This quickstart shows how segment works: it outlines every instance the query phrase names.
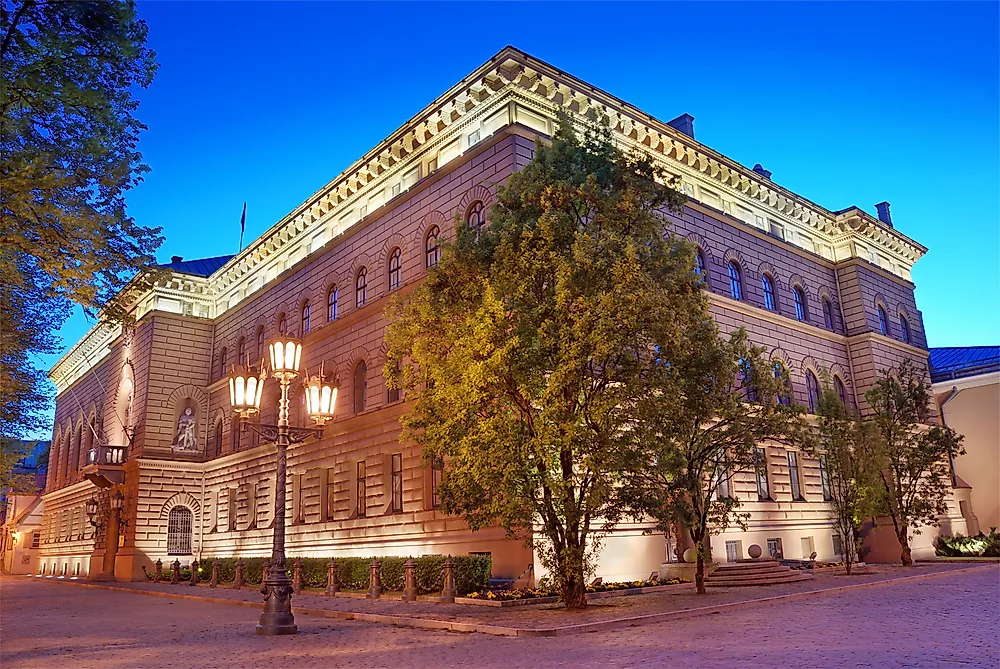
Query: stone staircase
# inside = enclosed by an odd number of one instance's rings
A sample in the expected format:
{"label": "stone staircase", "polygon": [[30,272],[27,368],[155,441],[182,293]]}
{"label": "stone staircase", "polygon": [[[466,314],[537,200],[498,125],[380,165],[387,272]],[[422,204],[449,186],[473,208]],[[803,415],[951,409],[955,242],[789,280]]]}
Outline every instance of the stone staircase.
{"label": "stone staircase", "polygon": [[706,576],[705,582],[707,587],[727,587],[760,586],[790,583],[813,579],[809,574],[780,565],[774,558],[758,558],[722,564]]}

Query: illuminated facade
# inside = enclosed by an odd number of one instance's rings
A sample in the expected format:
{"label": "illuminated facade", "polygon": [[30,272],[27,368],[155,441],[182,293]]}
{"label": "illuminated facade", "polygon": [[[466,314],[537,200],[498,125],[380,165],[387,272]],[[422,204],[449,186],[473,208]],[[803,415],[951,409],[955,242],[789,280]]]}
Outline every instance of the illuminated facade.
{"label": "illuminated facade", "polygon": [[[690,201],[672,221],[675,231],[698,243],[713,310],[724,331],[740,325],[790,368],[796,400],[807,405],[820,369],[832,369],[849,402],[856,403],[879,370],[909,357],[926,366],[927,353],[922,320],[914,302],[910,268],[926,250],[894,229],[884,203],[877,219],[857,208],[830,211],[778,186],[762,168],[748,169],[695,141],[689,115],[666,123],[519,51],[508,47],[444,94],[238,254],[197,261],[172,260],[170,278],[135,300],[136,329],[94,328],[50,370],[58,395],[39,564],[48,574],[79,563],[84,572],[98,573],[107,553],[105,530],[94,531],[83,508],[99,492],[93,482],[121,483],[126,496],[115,569],[118,578],[137,578],[158,559],[269,554],[275,447],[233,429],[224,369],[237,361],[261,359],[264,342],[280,329],[304,333],[303,367],[336,372],[342,384],[335,417],[322,439],[293,446],[289,452],[288,555],[306,556],[491,552],[497,576],[518,576],[534,561],[531,551],[496,529],[471,533],[462,521],[439,512],[432,488],[440,472],[425,465],[416,446],[399,444],[397,419],[407,405],[382,382],[384,309],[391,292],[409,292],[438,257],[437,240],[452,236],[455,219],[486,216],[498,184],[531,159],[536,140],[551,135],[559,107],[580,115],[605,114],[622,146],[647,152],[680,182]],[[715,559],[744,555],[750,543],[777,545],[786,557],[835,554],[835,541],[817,461],[762,444],[770,467],[766,481],[734,479],[730,485],[752,514],[749,530],[715,537]],[[663,561],[669,550],[663,536],[643,536],[646,525],[625,523],[607,540],[598,573],[606,578],[646,576]],[[265,388],[261,420],[274,423],[276,383]],[[957,511],[944,520],[953,532],[965,529]],[[293,401],[293,419],[305,425],[304,411]],[[919,556],[930,540],[924,534],[914,552]]]}

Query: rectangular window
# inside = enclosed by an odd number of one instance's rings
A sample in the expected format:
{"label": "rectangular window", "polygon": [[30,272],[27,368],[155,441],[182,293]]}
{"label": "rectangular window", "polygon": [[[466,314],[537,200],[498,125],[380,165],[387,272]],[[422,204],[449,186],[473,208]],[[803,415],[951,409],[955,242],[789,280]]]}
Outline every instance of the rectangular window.
{"label": "rectangular window", "polygon": [[[401,396],[400,394],[400,390],[397,386],[396,388],[387,388],[387,403],[394,403],[399,401]],[[397,363],[395,366],[395,371],[397,375],[397,379],[400,372],[399,364]]]}
{"label": "rectangular window", "polygon": [[717,479],[716,494],[716,499],[727,499],[731,497],[730,482],[725,450],[721,449],[719,454],[718,461],[716,466],[715,475]]}
{"label": "rectangular window", "polygon": [[774,538],[770,539],[767,539],[767,546],[768,554],[771,558],[780,559],[783,557],[782,548],[782,543],[780,538]]}
{"label": "rectangular window", "polygon": [[831,501],[832,497],[827,466],[826,456],[824,455],[820,457],[819,461],[821,480],[822,492],[824,501]]}
{"label": "rectangular window", "polygon": [[237,490],[234,488],[230,488],[226,490],[227,502],[227,531],[236,531],[236,494]]}
{"label": "rectangular window", "polygon": [[402,456],[401,452],[391,455],[391,508],[393,513],[400,513],[403,509],[403,483]]}
{"label": "rectangular window", "polygon": [[357,462],[356,483],[357,490],[356,499],[357,517],[363,518],[366,517],[366,463],[362,461]]}
{"label": "rectangular window", "polygon": [[326,520],[333,520],[335,516],[335,495],[334,493],[335,469],[331,467],[326,470],[326,494],[325,498],[326,512]]}
{"label": "rectangular window", "polygon": [[756,448],[756,459],[757,461],[756,472],[758,495],[759,500],[771,500],[769,486],[766,449],[762,448]]}
{"label": "rectangular window", "polygon": [[33,532],[32,537],[31,548],[40,548],[40,541],[41,537],[40,532]]}
{"label": "rectangular window", "polygon": [[439,493],[439,487],[443,478],[443,462],[440,460],[433,460],[431,467],[431,505],[434,510],[441,507],[441,499]]}
{"label": "rectangular window", "polygon": [[832,534],[833,551],[834,555],[841,557],[844,555],[843,550],[843,544],[842,537],[838,534]]}
{"label": "rectangular window", "polygon": [[812,536],[808,536],[804,537],[801,537],[801,541],[802,555],[803,559],[814,559],[813,553],[815,552],[814,540]]}
{"label": "rectangular window", "polygon": [[801,492],[800,475],[796,452],[792,451],[787,451],[787,459],[791,489],[792,499],[796,501],[802,501],[803,499]]}
{"label": "rectangular window", "polygon": [[726,553],[728,562],[734,562],[740,559],[742,555],[741,541],[737,540],[726,540]]}
{"label": "rectangular window", "polygon": [[774,237],[784,240],[785,238],[785,232],[784,228],[781,224],[771,220],[769,220],[769,233]]}
{"label": "rectangular window", "polygon": [[293,513],[292,524],[298,524],[303,523],[305,519],[305,511],[303,501],[303,490],[304,474],[296,474],[292,476],[293,492]]}

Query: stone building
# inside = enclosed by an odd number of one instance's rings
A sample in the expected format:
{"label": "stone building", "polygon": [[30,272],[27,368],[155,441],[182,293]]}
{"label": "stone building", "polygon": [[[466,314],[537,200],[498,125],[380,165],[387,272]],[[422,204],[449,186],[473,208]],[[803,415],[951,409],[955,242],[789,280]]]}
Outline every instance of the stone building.
{"label": "stone building", "polygon": [[[50,370],[58,395],[39,564],[44,573],[100,572],[117,542],[89,524],[85,504],[94,496],[106,517],[110,490],[124,491],[123,520],[114,569],[119,579],[139,578],[158,559],[270,554],[276,448],[234,428],[226,383],[226,368],[238,361],[261,359],[266,341],[280,329],[303,334],[303,366],[335,372],[341,381],[336,416],[322,438],[291,447],[289,454],[287,553],[292,556],[492,553],[495,576],[516,577],[535,561],[531,551],[494,528],[472,533],[461,520],[441,513],[432,489],[440,472],[427,467],[416,446],[399,442],[397,421],[407,403],[382,383],[384,309],[391,293],[411,291],[438,257],[438,241],[453,235],[455,222],[477,224],[487,215],[498,185],[532,158],[535,142],[551,136],[559,107],[581,116],[606,115],[621,146],[646,152],[679,180],[689,200],[682,214],[670,217],[673,229],[696,242],[714,313],[725,331],[741,325],[791,371],[795,402],[814,403],[821,370],[829,369],[847,401],[856,405],[878,370],[911,358],[926,367],[926,339],[909,274],[926,249],[893,228],[887,203],[878,204],[878,218],[855,207],[831,211],[779,186],[760,165],[750,170],[697,141],[687,113],[667,123],[509,46],[441,96],[236,255],[189,261],[172,258],[169,278],[135,300],[135,329],[95,327]],[[748,532],[730,531],[715,538],[717,560],[741,558],[755,542],[791,557],[839,552],[817,460],[762,443],[768,474],[761,480],[736,478],[730,484],[752,515]],[[625,522],[606,542],[597,573],[606,578],[646,576],[672,553],[663,536],[644,535],[647,524]],[[266,385],[261,420],[273,424],[278,389],[273,380]],[[292,420],[305,424],[301,402],[292,400]],[[945,521],[965,529],[957,509]],[[914,552],[926,552],[929,540],[925,534]]]}

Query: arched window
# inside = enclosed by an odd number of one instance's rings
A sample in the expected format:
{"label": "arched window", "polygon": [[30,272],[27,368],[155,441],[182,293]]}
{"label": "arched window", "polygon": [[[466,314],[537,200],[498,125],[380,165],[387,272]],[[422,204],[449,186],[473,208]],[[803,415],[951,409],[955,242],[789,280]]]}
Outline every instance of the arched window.
{"label": "arched window", "polygon": [[237,357],[236,364],[243,365],[246,361],[246,346],[245,337],[241,336],[238,342]]}
{"label": "arched window", "polygon": [[911,334],[909,325],[908,321],[904,315],[900,314],[900,322],[901,338],[903,342],[907,343],[911,343]]}
{"label": "arched window", "polygon": [[213,451],[213,457],[217,457],[221,454],[223,437],[223,420],[218,420],[215,425]]}
{"label": "arched window", "polygon": [[777,395],[777,400],[780,405],[787,406],[791,406],[790,380],[784,365],[780,361],[773,364],[773,377],[779,381],[779,389]]}
{"label": "arched window", "polygon": [[829,298],[823,297],[822,304],[824,325],[827,329],[834,330],[833,311],[831,302]]}
{"label": "arched window", "polygon": [[396,247],[390,253],[388,267],[388,278],[390,291],[398,289],[402,284],[401,252],[400,248]]}
{"label": "arched window", "polygon": [[705,260],[704,252],[699,248],[697,248],[695,254],[695,259],[696,263],[695,272],[701,279],[703,281],[707,281],[707,266]]}
{"label": "arched window", "polygon": [[815,375],[811,370],[806,370],[806,381],[808,400],[808,408],[810,413],[815,413],[819,406],[820,395],[819,394],[819,386],[818,381]]}
{"label": "arched window", "polygon": [[227,354],[227,348],[223,347],[220,352],[219,357],[219,374],[218,378],[222,378],[226,376]]}
{"label": "arched window", "polygon": [[328,321],[332,321],[336,319],[338,315],[338,290],[336,286],[331,286],[329,290],[327,303],[328,307]]}
{"label": "arched window", "polygon": [[286,333],[287,329],[287,321],[285,313],[283,312],[279,314],[277,321],[277,328],[278,332],[282,334]]}
{"label": "arched window", "polygon": [[96,416],[91,416],[88,422],[88,429],[86,430],[84,444],[84,452],[81,453],[79,459],[79,465],[82,469],[90,460],[90,453],[94,448],[96,442],[98,441],[97,436],[97,421]]}
{"label": "arched window", "polygon": [[729,262],[728,269],[731,287],[731,295],[733,299],[741,300],[743,295],[743,288],[741,271],[739,265],[735,262]]}
{"label": "arched window", "polygon": [[[386,390],[387,388],[387,403],[394,403],[400,400],[401,396],[400,390],[398,387],[390,388],[387,383]],[[397,378],[399,377],[400,369],[398,361],[394,366],[394,368]]]}
{"label": "arched window", "polygon": [[758,393],[756,385],[754,383],[752,366],[748,360],[742,357],[739,363],[739,369],[741,381],[746,398],[748,402],[758,402]]}
{"label": "arched window", "polygon": [[847,395],[845,386],[840,377],[836,376],[834,378],[834,384],[835,390],[842,404],[846,407],[847,405]]}
{"label": "arched window", "polygon": [[888,322],[886,313],[883,307],[879,305],[877,308],[879,330],[882,335],[888,336],[889,333],[888,328]]}
{"label": "arched window", "polygon": [[360,267],[356,276],[356,307],[363,307],[367,300],[367,272],[365,267]]}
{"label": "arched window", "polygon": [[256,346],[255,359],[259,359],[263,357],[265,348],[264,333],[264,327],[260,326],[257,330],[256,339]]}
{"label": "arched window", "polygon": [[763,273],[761,280],[764,298],[764,304],[767,309],[772,311],[776,311],[776,304],[773,280],[769,275]]}
{"label": "arched window", "polygon": [[804,292],[800,286],[795,286],[793,292],[795,307],[795,312],[797,320],[804,322],[808,320],[808,313],[806,300]]}
{"label": "arched window", "polygon": [[354,400],[354,411],[356,414],[364,411],[366,407],[367,385],[367,369],[365,361],[360,361],[355,369],[353,386]]}
{"label": "arched window", "polygon": [[466,221],[469,228],[477,232],[480,231],[486,222],[485,212],[483,203],[480,201],[475,201],[469,208],[466,215]]}
{"label": "arched window", "polygon": [[170,510],[168,517],[167,550],[167,555],[192,555],[192,537],[193,515],[189,508],[181,506],[176,506]]}
{"label": "arched window", "polygon": [[440,259],[440,242],[439,238],[440,232],[438,226],[432,226],[428,232],[425,241],[425,266],[428,268],[437,266]]}
{"label": "arched window", "polygon": [[302,335],[309,333],[311,328],[311,305],[309,301],[305,301],[302,305],[301,310]]}

